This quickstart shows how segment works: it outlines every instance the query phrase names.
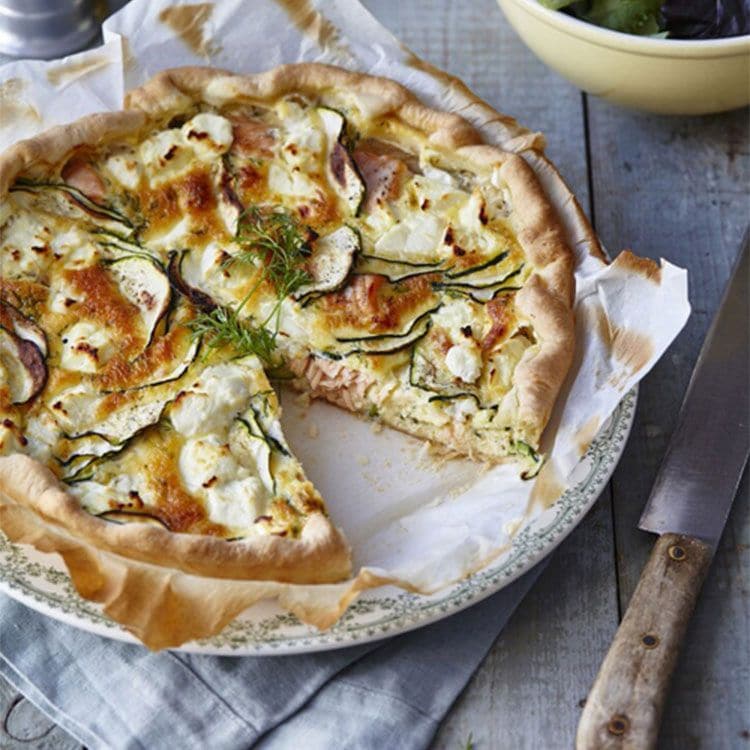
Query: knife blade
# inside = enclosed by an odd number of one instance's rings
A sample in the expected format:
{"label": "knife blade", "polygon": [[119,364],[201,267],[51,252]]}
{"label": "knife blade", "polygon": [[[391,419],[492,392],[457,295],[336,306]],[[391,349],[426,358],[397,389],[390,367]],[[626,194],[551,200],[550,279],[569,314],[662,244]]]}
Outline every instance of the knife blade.
{"label": "knife blade", "polygon": [[669,682],[686,628],[727,519],[750,449],[750,434],[748,392],[750,388],[750,309],[749,280],[750,230],[748,226],[729,283],[702,348],[681,408],[677,425],[638,527],[660,534],[587,699],[576,736],[576,750],[646,750],[655,747]]}
{"label": "knife blade", "polygon": [[639,522],[639,529],[659,534],[676,533],[700,539],[715,548],[722,533],[750,451],[750,337],[747,330],[750,317],[750,228],[746,232],[731,279],[704,343],[686,393],[676,427],[650,496]]}

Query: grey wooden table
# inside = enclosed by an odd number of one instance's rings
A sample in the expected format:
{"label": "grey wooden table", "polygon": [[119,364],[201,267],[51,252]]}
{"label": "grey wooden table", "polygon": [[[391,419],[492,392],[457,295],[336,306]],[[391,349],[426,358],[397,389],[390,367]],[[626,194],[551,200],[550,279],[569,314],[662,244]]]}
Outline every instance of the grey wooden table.
{"label": "grey wooden table", "polygon": [[[493,0],[365,0],[371,11],[420,56],[455,74],[492,105],[547,135],[549,153],[587,210],[605,244],[613,254],[626,247],[653,258],[665,257],[689,269],[693,314],[682,334],[642,385],[634,428],[624,455],[609,486],[585,520],[555,553],[549,567],[519,609],[450,713],[436,739],[434,748],[460,750],[471,734],[477,750],[571,747],[582,704],[647,558],[653,540],[635,526],[666,447],[688,379],[750,215],[750,121],[747,110],[709,117],[666,118],[625,111],[583,94],[538,62],[514,35]],[[746,474],[687,637],[663,723],[660,748],[750,748],[750,507]],[[0,679],[0,749],[75,750],[79,745]]]}

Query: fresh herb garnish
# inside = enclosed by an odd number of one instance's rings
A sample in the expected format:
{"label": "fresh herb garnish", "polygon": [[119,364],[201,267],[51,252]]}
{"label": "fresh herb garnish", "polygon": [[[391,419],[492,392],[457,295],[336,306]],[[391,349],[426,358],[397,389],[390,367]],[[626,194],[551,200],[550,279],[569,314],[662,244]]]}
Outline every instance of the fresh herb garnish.
{"label": "fresh herb garnish", "polygon": [[[265,210],[252,206],[240,217],[236,239],[242,250],[228,259],[226,265],[241,263],[263,268],[259,278],[240,303],[233,307],[219,307],[196,317],[190,324],[195,336],[203,336],[209,350],[230,345],[239,356],[253,354],[259,357],[267,367],[279,367],[280,364],[274,356],[280,321],[281,304],[285,298],[310,281],[310,276],[303,266],[310,251],[309,243],[315,236],[311,229],[303,226],[290,214],[282,210]],[[276,292],[276,303],[264,322],[257,326],[240,318],[240,313],[265,280],[270,281]],[[273,322],[272,330],[267,326]]]}
{"label": "fresh herb garnish", "polygon": [[190,322],[191,328],[195,336],[204,336],[209,349],[213,349],[230,346],[241,356],[255,354],[267,365],[276,365],[273,355],[276,347],[275,339],[277,335],[263,326],[255,327],[238,318],[239,308],[218,307],[208,313],[203,313]]}
{"label": "fresh herb garnish", "polygon": [[230,264],[237,261],[255,265],[257,260],[265,265],[265,275],[275,287],[279,301],[310,281],[310,277],[303,266],[310,253],[310,243],[316,236],[309,228],[303,226],[290,214],[284,211],[263,211],[253,205],[240,217],[236,239],[242,247],[241,252],[235,255],[229,260]]}

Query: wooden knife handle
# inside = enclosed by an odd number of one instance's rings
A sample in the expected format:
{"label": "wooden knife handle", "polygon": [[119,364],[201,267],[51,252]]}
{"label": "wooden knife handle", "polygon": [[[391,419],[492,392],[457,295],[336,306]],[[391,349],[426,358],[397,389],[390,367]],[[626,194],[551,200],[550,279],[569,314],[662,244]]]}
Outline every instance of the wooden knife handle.
{"label": "wooden knife handle", "polygon": [[660,721],[670,679],[687,625],[713,555],[712,547],[696,539],[675,534],[666,534],[659,538],[644,569],[626,612],[588,697],[579,723],[576,741],[576,750],[645,750],[656,745]]}

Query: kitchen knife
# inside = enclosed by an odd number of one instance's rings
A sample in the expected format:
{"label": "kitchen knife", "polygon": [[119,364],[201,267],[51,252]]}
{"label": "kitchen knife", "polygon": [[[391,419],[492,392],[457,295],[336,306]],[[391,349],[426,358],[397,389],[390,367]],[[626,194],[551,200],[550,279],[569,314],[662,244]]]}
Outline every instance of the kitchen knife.
{"label": "kitchen knife", "polygon": [[627,610],[588,697],[579,724],[576,742],[578,750],[654,748],[669,682],[687,624],[722,533],[750,451],[749,294],[750,227],[748,228],[721,304],[704,343],[686,393],[675,430],[638,527],[660,535],[633,594]]}

